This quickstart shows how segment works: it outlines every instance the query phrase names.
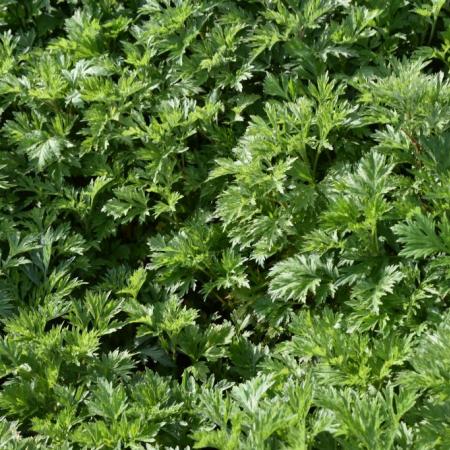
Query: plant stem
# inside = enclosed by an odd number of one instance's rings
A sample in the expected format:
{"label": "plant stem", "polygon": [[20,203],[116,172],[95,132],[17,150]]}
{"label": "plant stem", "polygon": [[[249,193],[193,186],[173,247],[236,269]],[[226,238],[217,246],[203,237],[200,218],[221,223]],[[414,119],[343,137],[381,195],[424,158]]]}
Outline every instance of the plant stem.
{"label": "plant stem", "polygon": [[316,176],[317,168],[319,157],[321,153],[321,149],[319,148],[318,147],[315,157],[313,167],[313,175],[314,183],[316,180]]}
{"label": "plant stem", "polygon": [[377,222],[375,221],[372,228],[372,236],[376,254],[379,254],[379,248],[378,237],[377,226]]}
{"label": "plant stem", "polygon": [[430,45],[434,36],[436,28],[437,23],[438,15],[434,17],[430,33],[427,44]]}

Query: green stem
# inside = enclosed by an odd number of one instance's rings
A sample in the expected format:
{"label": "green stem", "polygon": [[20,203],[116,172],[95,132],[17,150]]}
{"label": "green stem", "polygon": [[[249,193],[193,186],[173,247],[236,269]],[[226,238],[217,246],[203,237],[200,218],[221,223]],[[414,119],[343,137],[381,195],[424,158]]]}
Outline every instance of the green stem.
{"label": "green stem", "polygon": [[431,30],[430,33],[428,41],[428,45],[430,45],[434,36],[436,28],[437,23],[438,15],[434,17]]}
{"label": "green stem", "polygon": [[321,153],[321,149],[320,146],[317,150],[314,161],[313,168],[313,175],[314,183],[316,180],[316,176],[317,168],[319,157]]}
{"label": "green stem", "polygon": [[377,223],[375,222],[372,227],[372,236],[376,254],[379,254],[379,249],[378,236],[377,227]]}

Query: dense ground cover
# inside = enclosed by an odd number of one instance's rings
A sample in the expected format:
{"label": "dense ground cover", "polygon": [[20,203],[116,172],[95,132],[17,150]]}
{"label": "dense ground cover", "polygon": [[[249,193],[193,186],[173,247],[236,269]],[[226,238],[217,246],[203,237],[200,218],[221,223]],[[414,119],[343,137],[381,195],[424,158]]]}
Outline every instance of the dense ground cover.
{"label": "dense ground cover", "polygon": [[0,449],[170,449],[209,448],[224,450],[450,449],[450,80],[450,9],[444,0],[217,0],[0,0],[0,86]]}

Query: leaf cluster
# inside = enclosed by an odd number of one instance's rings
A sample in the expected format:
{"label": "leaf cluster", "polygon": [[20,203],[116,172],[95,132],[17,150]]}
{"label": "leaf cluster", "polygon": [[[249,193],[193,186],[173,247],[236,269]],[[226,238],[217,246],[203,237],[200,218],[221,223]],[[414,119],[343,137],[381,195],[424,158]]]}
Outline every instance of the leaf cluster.
{"label": "leaf cluster", "polygon": [[450,30],[449,5],[443,0],[239,0],[0,0],[0,448],[72,450],[186,450],[197,448],[225,450],[450,449],[450,221]]}

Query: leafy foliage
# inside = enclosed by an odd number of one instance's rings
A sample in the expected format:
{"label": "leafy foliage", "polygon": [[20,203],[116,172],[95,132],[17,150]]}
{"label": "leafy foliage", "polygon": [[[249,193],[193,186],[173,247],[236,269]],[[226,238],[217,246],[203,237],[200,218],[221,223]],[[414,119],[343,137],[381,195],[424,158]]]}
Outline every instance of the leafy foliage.
{"label": "leafy foliage", "polygon": [[304,0],[224,0],[0,0],[0,448],[72,450],[95,449],[176,450],[198,448],[226,450],[387,449],[450,449],[450,314],[450,156],[450,8],[444,0]]}

